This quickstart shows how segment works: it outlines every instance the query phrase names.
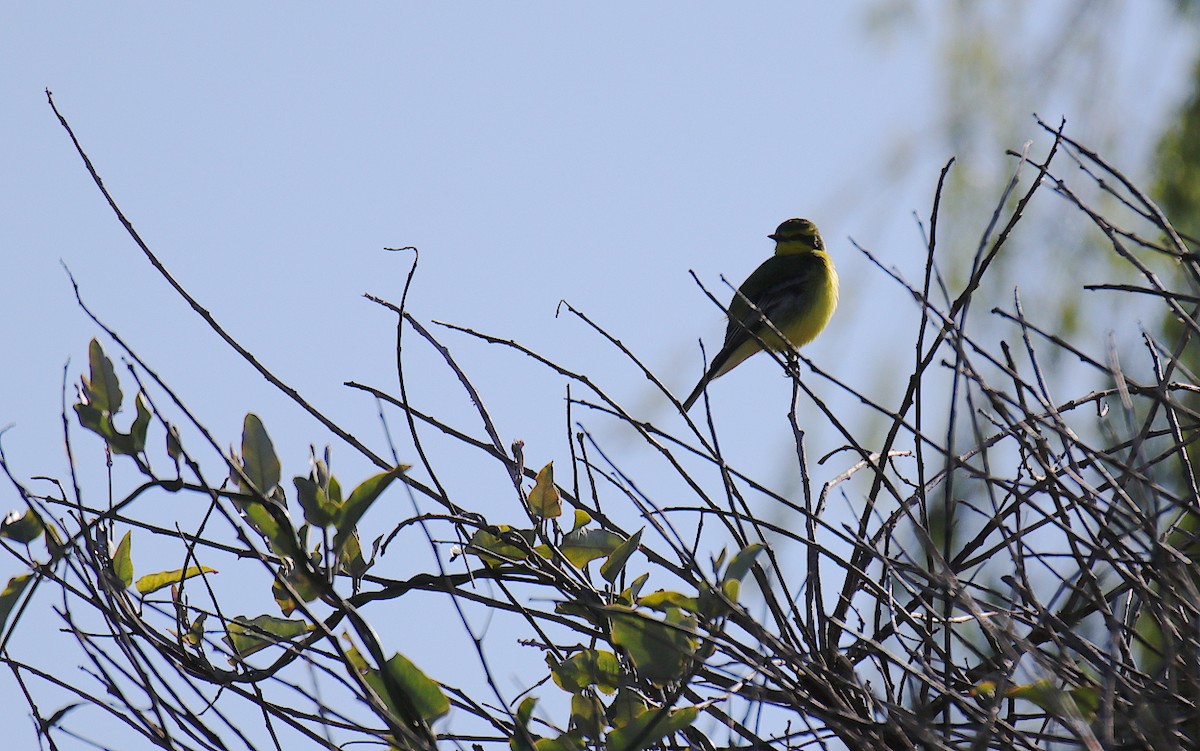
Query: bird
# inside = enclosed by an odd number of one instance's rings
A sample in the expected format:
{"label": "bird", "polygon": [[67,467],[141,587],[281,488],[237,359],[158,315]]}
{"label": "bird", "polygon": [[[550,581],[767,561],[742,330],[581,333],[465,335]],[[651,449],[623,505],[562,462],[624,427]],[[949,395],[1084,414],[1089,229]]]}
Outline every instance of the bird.
{"label": "bird", "polygon": [[834,264],[814,223],[806,219],[792,218],[781,223],[774,233],[767,236],[776,242],[774,255],[761,264],[742,284],[728,306],[728,321],[724,344],[695,388],[682,404],[685,413],[690,409],[711,381],[726,373],[766,346],[775,351],[790,352],[812,341],[827,325],[838,303],[839,281]]}

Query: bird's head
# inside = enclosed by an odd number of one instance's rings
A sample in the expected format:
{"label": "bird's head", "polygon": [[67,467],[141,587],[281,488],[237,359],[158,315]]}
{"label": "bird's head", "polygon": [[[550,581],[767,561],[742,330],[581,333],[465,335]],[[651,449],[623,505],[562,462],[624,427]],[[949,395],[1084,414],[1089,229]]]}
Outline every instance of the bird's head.
{"label": "bird's head", "polygon": [[824,245],[821,237],[815,225],[807,219],[793,218],[787,220],[780,224],[776,231],[768,236],[781,246],[796,243],[813,250],[824,250]]}

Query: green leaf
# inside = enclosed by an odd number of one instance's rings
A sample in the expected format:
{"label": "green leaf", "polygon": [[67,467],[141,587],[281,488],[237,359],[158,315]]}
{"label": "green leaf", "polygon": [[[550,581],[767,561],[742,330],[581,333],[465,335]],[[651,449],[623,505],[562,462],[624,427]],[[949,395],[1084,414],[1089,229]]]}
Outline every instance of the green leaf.
{"label": "green leaf", "polygon": [[609,625],[600,608],[590,604],[586,604],[582,601],[563,601],[555,603],[554,610],[557,614],[579,618],[586,621],[601,630],[607,629]]}
{"label": "green leaf", "polygon": [[189,625],[187,632],[183,638],[186,643],[193,646],[198,646],[203,642],[204,634],[204,623],[207,617],[207,613],[200,613],[196,619]]}
{"label": "green leaf", "polygon": [[662,612],[666,612],[673,608],[679,608],[691,612],[699,612],[699,607],[697,599],[675,591],[668,591],[660,590],[637,599],[638,604]]}
{"label": "green leaf", "polygon": [[583,568],[590,561],[610,555],[624,542],[621,537],[610,531],[602,529],[578,530],[565,535],[560,549],[575,567]]}
{"label": "green leaf", "polygon": [[358,533],[355,531],[343,540],[341,545],[336,552],[338,566],[340,571],[354,578],[361,578],[370,568],[372,564],[364,559]]}
{"label": "green leaf", "polygon": [[526,727],[532,718],[532,714],[537,702],[536,698],[531,696],[524,699],[518,707],[516,718],[519,724]]}
{"label": "green leaf", "polygon": [[721,582],[721,589],[724,594],[725,598],[732,602],[736,603],[740,592],[740,588],[741,582],[736,579],[728,579]]}
{"label": "green leaf", "polygon": [[183,456],[183,450],[178,429],[175,425],[168,425],[166,433],[166,450],[170,458],[174,461],[178,463]]}
{"label": "green leaf", "polygon": [[583,751],[583,744],[575,736],[570,733],[565,733],[555,738],[542,738],[534,742],[534,748],[538,751]]}
{"label": "green leaf", "polygon": [[625,650],[641,676],[660,686],[683,678],[689,667],[697,645],[695,637],[696,619],[677,608],[668,609],[665,620],[660,621],[632,609],[614,605],[603,608],[610,621],[613,642]]}
{"label": "green leaf", "polygon": [[[290,615],[298,609],[299,605],[284,582],[293,589],[303,602],[307,603],[315,600],[326,587],[326,583],[322,581],[314,581],[314,577],[308,573],[307,569],[297,563],[289,565],[283,576],[283,581],[277,578],[272,582],[272,594],[284,616]],[[320,557],[315,552],[310,558],[310,562],[315,566],[320,564]]]}
{"label": "green leaf", "polygon": [[603,578],[612,584],[617,579],[633,552],[638,549],[644,528],[638,530],[635,534],[625,541],[612,553],[601,567],[600,572]]}
{"label": "green leaf", "polygon": [[[446,714],[450,708],[449,701],[436,681],[431,679],[400,653],[397,653],[383,665],[392,686],[402,694],[394,697],[386,689],[387,683],[377,675],[368,675],[367,680],[381,697],[385,698],[397,716],[409,721],[416,719],[426,722],[430,722]],[[374,677],[378,683],[372,681]]]}
{"label": "green leaf", "polygon": [[145,449],[148,427],[152,416],[143,394],[139,391],[135,403],[137,415],[131,427],[129,435],[131,446],[131,455],[142,453]]}
{"label": "green leaf", "polygon": [[647,582],[649,577],[649,573],[644,573],[638,577],[624,590],[620,594],[618,599],[624,604],[632,606]]}
{"label": "green leaf", "polygon": [[115,415],[120,409],[123,397],[112,362],[105,354],[98,340],[93,338],[89,345],[89,366],[90,376],[82,379],[83,392],[88,405],[100,411]]}
{"label": "green leaf", "polygon": [[134,573],[134,567],[131,560],[131,532],[126,531],[112,556],[113,572],[125,589],[132,585]]}
{"label": "green leaf", "polygon": [[528,728],[537,699],[533,697],[526,697],[519,705],[515,714],[516,726],[512,737],[509,742],[511,751],[534,751],[534,747],[530,740],[535,736]]}
{"label": "green leaf", "polygon": [[504,540],[503,537],[512,534],[518,535],[531,545],[535,538],[535,532],[531,530],[516,530],[509,525],[498,525],[490,529],[495,529],[496,533],[491,532],[488,528],[480,528],[472,535],[468,551],[479,557],[490,566],[496,566],[515,561],[523,561],[527,556],[527,552],[523,549]]}
{"label": "green leaf", "polygon": [[40,517],[34,509],[28,508],[23,514],[15,510],[9,513],[0,524],[0,537],[6,538],[22,544],[28,544],[39,538],[44,530],[44,526]]}
{"label": "green leaf", "polygon": [[369,508],[380,496],[390,483],[406,471],[410,466],[402,464],[365,480],[355,488],[342,506],[336,522],[337,532],[335,538],[335,546],[340,547],[342,541],[354,531],[357,524]]}
{"label": "green leaf", "polygon": [[120,432],[113,423],[111,415],[105,413],[101,426],[101,432],[113,453],[120,455],[134,456],[144,451],[146,435],[151,417],[150,411],[143,395],[139,392],[135,402],[137,415],[128,434]]}
{"label": "green leaf", "polygon": [[307,478],[296,476],[293,481],[297,491],[297,500],[303,511],[304,519],[315,527],[322,528],[333,524],[340,510],[340,505],[331,501],[325,488],[320,485],[311,476]]}
{"label": "green leaf", "polygon": [[206,566],[197,566],[193,565],[185,569],[179,569],[152,574],[148,574],[137,579],[135,587],[140,594],[146,595],[178,583],[190,578],[206,573],[216,573],[216,569]]}
{"label": "green leaf", "polygon": [[562,513],[562,508],[560,496],[554,483],[553,462],[550,462],[539,471],[536,477],[535,485],[529,494],[528,501],[530,509],[533,515],[542,519],[559,517]]}
{"label": "green leaf", "polygon": [[571,726],[574,731],[587,738],[599,740],[607,723],[604,706],[594,694],[577,693],[572,695],[571,702]]}
{"label": "green leaf", "polygon": [[592,516],[586,511],[582,509],[574,509],[574,521],[572,529],[572,532],[576,531],[592,522]]}
{"label": "green leaf", "polygon": [[[753,565],[755,559],[766,546],[761,543],[752,543],[738,552],[730,562],[721,581],[742,581]],[[731,596],[731,600],[736,599]]]}
{"label": "green leaf", "polygon": [[310,631],[311,627],[305,621],[261,615],[252,619],[244,616],[237,616],[230,621],[226,628],[227,634],[222,640],[240,657],[245,657],[270,646],[291,640]]}
{"label": "green leaf", "polygon": [[107,441],[116,433],[111,421],[111,416],[106,412],[100,410],[90,404],[78,403],[73,406],[82,427],[99,435]]}
{"label": "green leaf", "polygon": [[637,693],[627,688],[621,688],[614,699],[610,703],[605,713],[610,724],[616,728],[625,727],[639,715],[647,709],[647,705]]}
{"label": "green leaf", "polygon": [[667,736],[691,726],[699,713],[696,707],[686,707],[667,711],[660,709],[646,710],[635,717],[623,727],[618,728],[609,733],[606,739],[606,751],[638,751],[656,743]]}
{"label": "green leaf", "polygon": [[9,579],[6,587],[0,594],[0,632],[2,632],[9,616],[32,578],[33,574],[22,574]]}
{"label": "green leaf", "polygon": [[[261,496],[270,497],[275,487],[280,483],[280,464],[271,441],[260,419],[252,413],[247,413],[244,422],[242,442],[242,471],[255,489]],[[244,492],[252,492],[239,477],[234,477]]]}
{"label": "green leaf", "polygon": [[299,543],[291,524],[286,508],[274,500],[263,500],[253,496],[245,495],[231,497],[232,502],[252,528],[265,538],[273,551],[282,557],[295,558],[303,556],[303,548]]}
{"label": "green leaf", "polygon": [[619,687],[621,674],[620,664],[615,654],[608,651],[589,649],[575,654],[560,663],[550,671],[555,683],[564,690],[570,693],[578,693],[584,689],[593,687],[606,694],[612,694]]}

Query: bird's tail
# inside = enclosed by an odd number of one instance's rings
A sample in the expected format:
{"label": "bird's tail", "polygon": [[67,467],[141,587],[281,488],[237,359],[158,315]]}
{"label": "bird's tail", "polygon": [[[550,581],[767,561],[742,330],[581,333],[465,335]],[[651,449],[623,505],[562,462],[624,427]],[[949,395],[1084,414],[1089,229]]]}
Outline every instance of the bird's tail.
{"label": "bird's tail", "polygon": [[682,404],[684,413],[688,412],[703,392],[710,380],[709,376],[706,374],[699,382],[691,393]]}

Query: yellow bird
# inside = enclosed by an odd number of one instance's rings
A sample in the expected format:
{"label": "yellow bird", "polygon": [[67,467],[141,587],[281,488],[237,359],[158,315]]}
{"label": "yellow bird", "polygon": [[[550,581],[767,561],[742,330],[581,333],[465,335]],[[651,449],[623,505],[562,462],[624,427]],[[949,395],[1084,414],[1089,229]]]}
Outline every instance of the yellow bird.
{"label": "yellow bird", "polygon": [[[710,367],[683,404],[684,411],[689,410],[712,380],[724,374],[766,346],[775,351],[789,352],[813,340],[825,327],[837,306],[839,279],[815,224],[806,219],[793,218],[784,221],[770,237],[776,242],[775,254],[759,266],[741,286],[728,307],[729,320],[723,346],[713,359]],[[782,340],[764,319],[764,315],[783,336]]]}

